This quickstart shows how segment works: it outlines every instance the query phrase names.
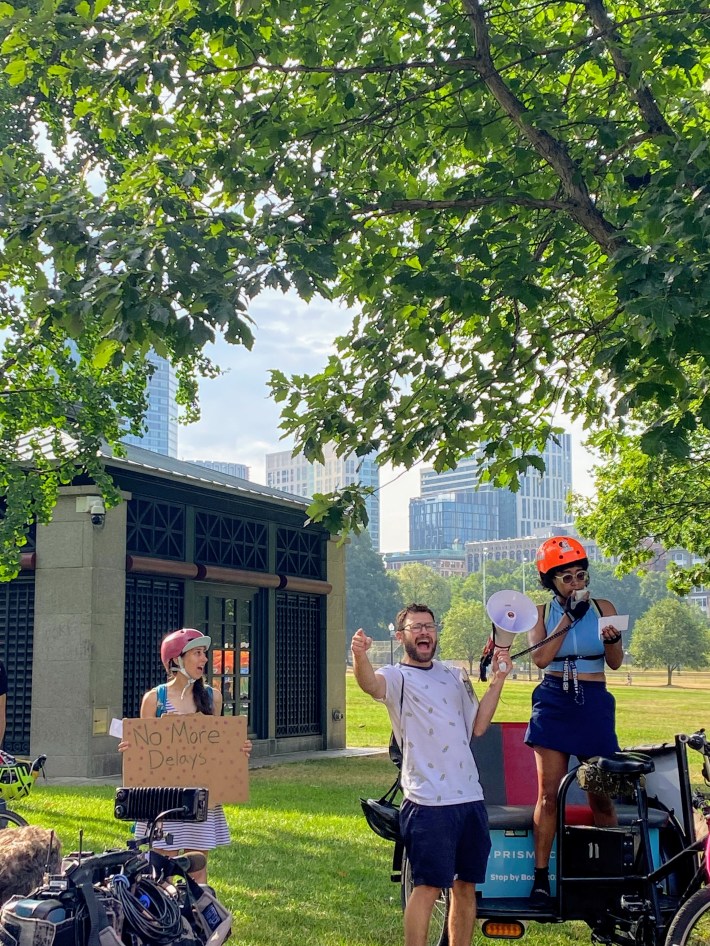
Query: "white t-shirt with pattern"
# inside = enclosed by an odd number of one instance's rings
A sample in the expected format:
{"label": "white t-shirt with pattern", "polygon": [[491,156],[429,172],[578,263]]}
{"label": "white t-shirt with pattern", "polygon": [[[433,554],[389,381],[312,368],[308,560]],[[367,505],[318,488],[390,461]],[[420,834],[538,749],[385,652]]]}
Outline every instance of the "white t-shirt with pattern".
{"label": "white t-shirt with pattern", "polygon": [[[433,806],[457,804],[484,799],[470,744],[478,703],[466,672],[458,668],[450,668],[436,659],[428,669],[406,664],[388,665],[375,671],[386,681],[386,695],[382,702],[386,705],[395,735],[402,749],[403,757],[401,780],[403,796],[416,804]],[[404,684],[401,719],[399,710]]]}

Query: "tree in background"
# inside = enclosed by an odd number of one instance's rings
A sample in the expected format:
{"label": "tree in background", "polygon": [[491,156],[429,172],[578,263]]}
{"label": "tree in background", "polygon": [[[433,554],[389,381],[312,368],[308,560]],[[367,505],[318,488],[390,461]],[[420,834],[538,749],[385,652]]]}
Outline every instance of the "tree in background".
{"label": "tree in background", "polygon": [[468,661],[469,673],[473,675],[491,631],[491,624],[481,601],[459,599],[453,601],[443,620],[443,626],[440,638],[440,656],[445,659]]}
{"label": "tree in background", "polygon": [[348,642],[358,628],[364,627],[369,635],[376,639],[388,639],[390,635],[388,626],[393,620],[399,608],[397,589],[385,569],[382,558],[373,548],[369,534],[366,531],[351,537],[345,553],[346,575],[346,633]]}
{"label": "tree in background", "polygon": [[[486,565],[486,579],[485,596],[487,600],[495,593],[502,590],[510,590],[523,591],[523,568],[525,571],[525,594],[537,603],[542,603],[550,597],[540,586],[535,565],[531,563],[518,563],[509,559],[494,560],[488,559]],[[483,601],[483,572],[480,570],[469,575],[457,585],[454,591],[454,598]]]}
{"label": "tree in background", "polygon": [[672,686],[672,673],[682,668],[700,668],[710,665],[710,626],[705,616],[696,605],[684,603],[676,598],[669,597],[654,604],[636,624],[629,651],[635,663],[642,667],[664,667],[667,672],[667,685]]}
{"label": "tree in background", "polygon": [[[7,120],[0,134],[0,327],[5,331],[0,412],[3,493],[17,505],[19,519],[48,519],[57,485],[90,468],[95,443],[120,433],[106,406],[119,392],[122,371],[142,373],[151,347],[177,365],[184,405],[193,407],[196,375],[212,371],[203,349],[217,334],[249,348],[253,340],[249,303],[265,286],[357,304],[357,316],[323,371],[311,377],[273,374],[274,396],[283,404],[283,425],[310,459],[322,459],[322,444],[333,441],[342,453],[378,451],[381,461],[409,467],[420,458],[447,469],[482,443],[485,474],[514,489],[526,468],[542,469],[541,449],[562,430],[550,420],[562,412],[613,439],[635,422],[644,452],[691,462],[687,433],[709,426],[710,242],[706,210],[710,161],[705,63],[710,43],[704,9],[692,0],[591,0],[583,4],[485,4],[478,0],[387,0],[372,4],[279,2],[230,5],[221,0],[48,2],[0,2],[0,107]],[[349,490],[315,502],[314,511],[334,533],[363,514],[364,504]],[[52,451],[66,459],[56,477],[45,468],[41,444],[22,444],[23,435],[48,430],[72,435],[69,446],[58,435]],[[18,518],[0,522],[5,553],[23,540]],[[136,386],[119,408],[131,419],[142,411]],[[68,340],[81,340],[83,370],[69,364]],[[646,508],[634,508],[636,537],[645,535]]]}
{"label": "tree in background", "polygon": [[437,622],[441,622],[451,603],[451,586],[447,579],[443,578],[431,568],[420,563],[410,563],[391,573],[391,580],[395,582],[400,603],[399,608],[414,603],[427,604],[433,611]]}
{"label": "tree in background", "polygon": [[[677,444],[675,452],[654,451],[650,454],[645,451],[651,435],[616,437],[601,435],[593,439],[604,460],[595,470],[596,499],[575,500],[578,526],[583,533],[592,537],[612,555],[620,556],[624,568],[634,568],[652,559],[655,553],[651,544],[656,543],[667,549],[680,548],[692,551],[698,558],[697,563],[684,568],[672,562],[668,568],[672,589],[685,595],[692,587],[710,583],[710,507],[708,499],[710,492],[710,401],[704,421],[699,426],[688,415],[683,422],[688,425],[682,443]],[[696,370],[689,375],[702,383]]]}
{"label": "tree in background", "polygon": [[671,579],[671,572],[668,567],[663,571],[654,571],[643,569],[639,575],[641,602],[642,600],[642,613],[646,611],[655,604],[666,598],[676,598],[677,596],[669,592],[669,582]]}

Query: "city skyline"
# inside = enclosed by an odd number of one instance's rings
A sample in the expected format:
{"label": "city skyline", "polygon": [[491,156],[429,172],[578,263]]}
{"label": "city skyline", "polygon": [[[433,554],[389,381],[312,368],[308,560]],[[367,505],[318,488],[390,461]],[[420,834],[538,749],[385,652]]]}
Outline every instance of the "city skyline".
{"label": "city skyline", "polygon": [[[220,340],[210,347],[208,355],[226,371],[220,377],[200,382],[202,417],[198,423],[180,427],[178,435],[178,456],[184,460],[205,459],[246,464],[250,469],[250,481],[266,485],[265,458],[267,453],[291,448],[290,442],[281,438],[279,430],[279,406],[271,399],[267,383],[270,370],[278,369],[287,374],[313,373],[322,368],[332,350],[335,337],[348,331],[352,316],[345,308],[316,298],[309,305],[293,295],[270,291],[261,294],[250,306],[250,315],[255,321],[256,342],[251,352]],[[408,547],[409,499],[419,495],[420,470],[427,464],[418,463],[409,470],[394,469],[388,463],[380,468],[380,551],[385,552],[405,551]],[[581,426],[566,423],[567,432],[572,435],[572,480],[575,491],[589,495],[593,491],[590,476],[591,456],[581,445],[583,435]]]}

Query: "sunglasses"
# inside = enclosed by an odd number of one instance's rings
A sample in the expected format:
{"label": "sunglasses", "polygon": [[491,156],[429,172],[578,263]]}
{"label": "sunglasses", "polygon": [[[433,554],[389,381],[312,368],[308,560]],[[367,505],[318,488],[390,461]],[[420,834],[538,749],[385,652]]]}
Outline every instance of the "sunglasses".
{"label": "sunglasses", "polygon": [[586,570],[580,570],[572,574],[567,574],[557,575],[556,578],[560,580],[565,584],[568,585],[575,581],[581,582],[586,581],[589,577],[589,572]]}

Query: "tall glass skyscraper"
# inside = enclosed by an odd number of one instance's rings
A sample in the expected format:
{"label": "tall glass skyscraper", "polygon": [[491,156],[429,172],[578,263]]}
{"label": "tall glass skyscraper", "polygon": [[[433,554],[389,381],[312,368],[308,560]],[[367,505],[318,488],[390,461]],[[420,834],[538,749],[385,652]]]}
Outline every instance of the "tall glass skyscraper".
{"label": "tall glass skyscraper", "polygon": [[[289,450],[266,454],[266,485],[281,490],[309,498],[315,493],[326,493],[356,482],[379,489],[379,471],[375,453],[362,457],[337,457],[332,446],[324,448],[324,463],[311,463],[302,456],[293,456]],[[374,550],[379,551],[380,535],[380,517],[379,494],[376,492],[365,501],[369,519],[367,528]]]}
{"label": "tall glass skyscraper", "polygon": [[480,482],[475,455],[463,459],[454,470],[438,473],[430,468],[421,472],[421,497],[410,501],[409,517],[410,533],[410,551],[450,548],[455,541],[466,542],[513,538],[533,535],[536,529],[543,529],[566,520],[566,499],[572,487],[571,438],[567,433],[559,436],[559,443],[549,442],[542,454],[547,469],[543,475],[532,469],[523,475],[517,492]]}
{"label": "tall glass skyscraper", "polygon": [[156,368],[148,384],[148,406],[145,419],[147,430],[143,436],[128,435],[123,438],[124,442],[171,457],[177,457],[178,441],[178,429],[176,395],[177,389],[177,382],[174,371],[168,360],[155,354],[151,354],[150,359]]}

